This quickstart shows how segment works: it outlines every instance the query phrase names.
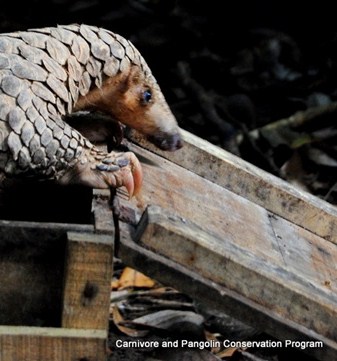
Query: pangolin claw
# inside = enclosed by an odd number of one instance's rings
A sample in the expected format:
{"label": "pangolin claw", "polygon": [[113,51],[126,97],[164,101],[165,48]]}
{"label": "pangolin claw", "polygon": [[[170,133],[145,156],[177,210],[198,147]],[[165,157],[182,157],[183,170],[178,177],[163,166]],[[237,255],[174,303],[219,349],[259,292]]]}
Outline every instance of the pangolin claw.
{"label": "pangolin claw", "polygon": [[129,163],[122,162],[121,161],[122,165],[120,165],[122,172],[125,172],[123,179],[123,186],[125,186],[128,192],[130,199],[138,194],[139,194],[142,185],[143,177],[142,168],[140,163],[136,156],[133,153],[129,152],[124,154],[128,157],[123,159]]}

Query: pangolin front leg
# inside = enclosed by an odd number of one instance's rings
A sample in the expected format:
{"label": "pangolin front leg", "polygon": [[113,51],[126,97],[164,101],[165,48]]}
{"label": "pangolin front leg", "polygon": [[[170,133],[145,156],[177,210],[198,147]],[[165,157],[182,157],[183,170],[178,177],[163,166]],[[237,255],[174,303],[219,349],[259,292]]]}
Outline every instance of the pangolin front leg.
{"label": "pangolin front leg", "polygon": [[142,168],[137,158],[132,152],[120,153],[114,152],[106,153],[101,151],[94,147],[91,149],[86,149],[77,161],[75,165],[67,170],[63,176],[59,179],[59,183],[64,184],[80,184],[95,188],[104,188],[111,187],[115,188],[123,186],[126,188],[130,197],[137,195],[141,187],[142,181]]}

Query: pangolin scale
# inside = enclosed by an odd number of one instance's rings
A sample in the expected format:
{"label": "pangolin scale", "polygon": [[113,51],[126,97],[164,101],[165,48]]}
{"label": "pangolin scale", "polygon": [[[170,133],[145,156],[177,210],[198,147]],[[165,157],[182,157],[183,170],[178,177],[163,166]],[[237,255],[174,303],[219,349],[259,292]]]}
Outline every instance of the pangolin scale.
{"label": "pangolin scale", "polygon": [[139,189],[142,180],[141,167],[133,153],[106,153],[99,150],[86,137],[65,121],[65,116],[79,110],[98,111],[108,114],[111,118],[111,122],[119,122],[136,129],[148,136],[156,145],[165,150],[175,150],[181,147],[181,142],[178,125],[164,98],[162,93],[146,62],[135,47],[128,41],[119,35],[107,30],[93,26],[75,24],[3,34],[0,35],[0,170],[2,178],[10,176],[27,175],[53,179],[62,184],[77,183],[99,188],[126,186],[131,196]]}

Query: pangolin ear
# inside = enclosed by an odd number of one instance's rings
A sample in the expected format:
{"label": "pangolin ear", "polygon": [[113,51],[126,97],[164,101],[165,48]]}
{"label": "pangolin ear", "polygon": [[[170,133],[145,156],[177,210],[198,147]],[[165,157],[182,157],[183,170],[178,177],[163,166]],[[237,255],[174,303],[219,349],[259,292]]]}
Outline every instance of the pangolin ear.
{"label": "pangolin ear", "polygon": [[126,77],[123,80],[120,85],[120,91],[123,93],[130,89],[141,82],[141,80],[139,74],[139,67],[134,65],[130,67],[130,70]]}

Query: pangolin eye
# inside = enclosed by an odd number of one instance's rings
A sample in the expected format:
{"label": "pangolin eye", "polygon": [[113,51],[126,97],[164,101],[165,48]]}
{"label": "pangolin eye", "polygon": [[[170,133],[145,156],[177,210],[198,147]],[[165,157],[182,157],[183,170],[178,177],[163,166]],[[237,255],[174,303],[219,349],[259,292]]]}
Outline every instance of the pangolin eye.
{"label": "pangolin eye", "polygon": [[145,104],[149,103],[150,102],[152,98],[152,94],[151,90],[148,89],[143,92],[143,96],[142,99]]}

